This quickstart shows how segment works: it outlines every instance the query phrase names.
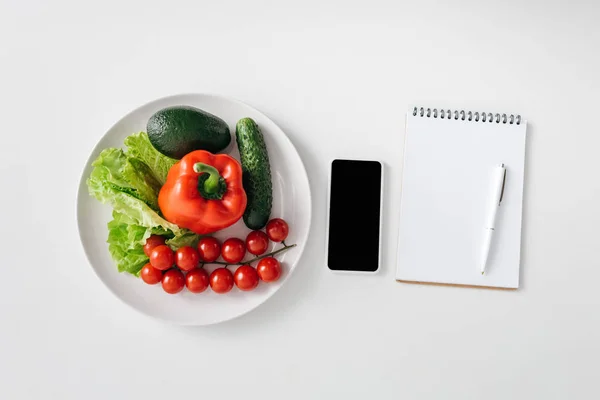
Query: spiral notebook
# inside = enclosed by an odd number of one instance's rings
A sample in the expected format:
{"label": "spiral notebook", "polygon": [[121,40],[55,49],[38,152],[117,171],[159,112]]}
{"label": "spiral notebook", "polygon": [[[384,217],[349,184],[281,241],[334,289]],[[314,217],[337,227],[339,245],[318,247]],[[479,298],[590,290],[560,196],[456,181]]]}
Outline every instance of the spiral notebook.
{"label": "spiral notebook", "polygon": [[[517,289],[519,284],[522,206],[525,162],[526,122],[520,115],[424,108],[416,107],[407,113],[402,187],[399,237],[396,279],[400,281],[447,284]],[[490,185],[494,168],[499,164],[505,164],[506,170],[502,203],[499,209],[485,274],[481,274],[480,270],[486,215],[489,211]]]}

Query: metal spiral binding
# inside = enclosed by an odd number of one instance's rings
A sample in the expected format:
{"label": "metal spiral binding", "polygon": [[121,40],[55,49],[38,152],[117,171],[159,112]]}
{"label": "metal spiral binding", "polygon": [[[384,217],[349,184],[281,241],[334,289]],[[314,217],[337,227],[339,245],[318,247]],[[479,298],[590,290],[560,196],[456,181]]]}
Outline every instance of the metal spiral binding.
{"label": "metal spiral binding", "polygon": [[413,116],[417,116],[431,118],[437,118],[450,120],[452,119],[457,120],[493,123],[512,124],[521,125],[521,116],[512,114],[496,114],[484,112],[476,112],[461,110],[440,109],[434,108],[413,107]]}

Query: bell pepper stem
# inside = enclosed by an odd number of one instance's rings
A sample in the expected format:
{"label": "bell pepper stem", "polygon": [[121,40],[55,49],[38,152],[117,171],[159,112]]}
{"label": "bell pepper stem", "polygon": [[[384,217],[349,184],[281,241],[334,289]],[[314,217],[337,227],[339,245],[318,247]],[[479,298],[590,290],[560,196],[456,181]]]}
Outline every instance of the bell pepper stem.
{"label": "bell pepper stem", "polygon": [[204,191],[209,194],[215,194],[219,189],[219,183],[220,175],[217,169],[205,163],[198,162],[194,164],[193,168],[196,173],[205,173],[209,174],[209,178],[204,181]]}

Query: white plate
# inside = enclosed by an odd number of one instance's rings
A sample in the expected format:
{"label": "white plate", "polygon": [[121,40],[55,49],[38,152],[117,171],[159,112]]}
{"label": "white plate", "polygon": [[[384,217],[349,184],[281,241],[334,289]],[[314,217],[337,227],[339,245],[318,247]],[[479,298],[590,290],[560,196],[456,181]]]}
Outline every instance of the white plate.
{"label": "white plate", "polygon": [[[301,159],[293,145],[279,127],[263,114],[242,102],[214,95],[196,94],[186,94],[163,98],[144,105],[125,116],[106,133],[93,150],[86,165],[80,182],[77,215],[80,238],[89,261],[98,276],[115,295],[127,304],[146,315],[182,325],[206,325],[226,321],[246,313],[260,305],[275,293],[291,275],[301,256],[308,236],[311,218],[311,197],[307,174]],[[235,141],[235,124],[240,118],[247,117],[254,119],[262,130],[269,152],[273,182],[273,194],[274,198],[272,216],[285,219],[291,228],[286,244],[297,243],[296,247],[276,257],[282,262],[283,274],[277,283],[262,283],[252,292],[242,292],[235,287],[227,294],[216,294],[209,289],[203,293],[193,294],[186,290],[176,295],[165,294],[160,285],[147,285],[140,279],[125,273],[119,273],[108,252],[106,223],[111,219],[111,207],[100,203],[88,194],[86,181],[91,171],[91,163],[104,148],[111,147],[122,147],[124,139],[130,134],[146,130],[146,122],[152,114],[162,108],[176,105],[188,105],[200,108],[220,117],[229,124],[232,135],[232,144],[226,151],[239,160],[239,155]],[[250,230],[240,221],[234,225],[215,234],[216,238],[237,237],[244,239]],[[209,272],[218,266],[210,265],[206,267]]]}

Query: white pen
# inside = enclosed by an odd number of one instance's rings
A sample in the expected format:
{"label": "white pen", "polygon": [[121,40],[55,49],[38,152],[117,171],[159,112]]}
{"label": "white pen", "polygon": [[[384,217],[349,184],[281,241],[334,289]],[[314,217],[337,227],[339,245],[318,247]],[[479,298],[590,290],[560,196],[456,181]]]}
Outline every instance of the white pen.
{"label": "white pen", "polygon": [[490,207],[484,231],[483,250],[482,255],[481,274],[484,275],[492,240],[493,234],[495,230],[495,225],[497,213],[501,203],[504,191],[506,175],[506,169],[503,163],[495,167],[492,180],[493,184],[493,191],[489,201],[490,201]]}

